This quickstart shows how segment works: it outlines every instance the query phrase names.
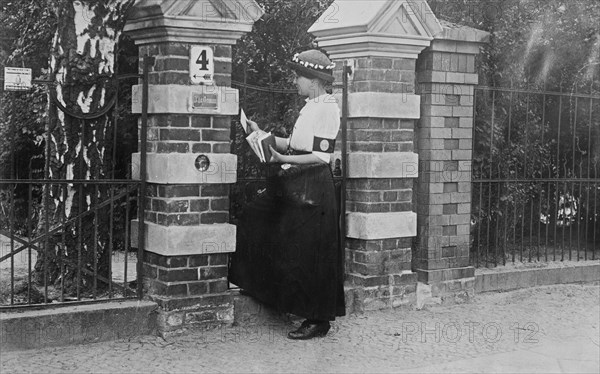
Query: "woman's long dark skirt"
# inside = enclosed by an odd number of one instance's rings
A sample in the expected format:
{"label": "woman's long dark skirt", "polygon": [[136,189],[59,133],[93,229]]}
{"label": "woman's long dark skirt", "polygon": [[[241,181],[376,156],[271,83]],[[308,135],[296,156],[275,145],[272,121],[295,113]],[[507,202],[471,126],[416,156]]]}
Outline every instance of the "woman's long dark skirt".
{"label": "woman's long dark skirt", "polygon": [[245,206],[237,228],[237,248],[231,258],[229,280],[260,301],[281,311],[316,320],[332,320],[345,314],[343,283],[343,258],[339,243],[338,217],[335,193],[331,171],[328,165],[318,165],[299,172],[293,178],[277,176],[269,177],[267,193]]}

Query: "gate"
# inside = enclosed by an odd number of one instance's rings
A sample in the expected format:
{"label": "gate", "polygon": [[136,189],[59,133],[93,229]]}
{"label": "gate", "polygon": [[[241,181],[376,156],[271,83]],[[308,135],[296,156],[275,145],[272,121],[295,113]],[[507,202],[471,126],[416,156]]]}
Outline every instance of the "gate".
{"label": "gate", "polygon": [[[138,239],[139,247],[136,252],[130,247],[131,239],[130,221],[137,216],[141,223],[138,235],[143,239],[145,173],[140,173],[140,180],[131,180],[131,154],[139,149],[141,153],[141,171],[145,171],[148,71],[147,63],[142,74],[131,74],[116,76],[109,83],[114,95],[98,113],[76,114],[64,107],[54,95],[50,94],[49,113],[46,117],[44,135],[40,134],[38,151],[30,160],[28,154],[19,153],[15,145],[20,128],[11,128],[10,171],[0,179],[0,247],[0,310],[27,307],[41,307],[111,301],[142,297],[142,262],[144,240]],[[137,119],[131,112],[131,85],[137,83],[137,79],[143,80],[143,99],[139,147],[136,143]],[[54,158],[61,141],[72,146],[74,138],[78,148],[72,166],[66,170],[56,169]],[[77,124],[69,138],[57,139],[53,132],[59,119]],[[89,158],[92,151],[97,151],[106,162],[103,170],[95,170]],[[97,132],[94,120],[110,114],[113,124]],[[51,81],[33,80],[34,88],[51,93]],[[98,145],[103,139],[106,147],[100,152]],[[119,98],[127,100],[127,107],[119,102]],[[53,137],[53,142],[44,141]]]}
{"label": "gate", "polygon": [[480,86],[475,89],[475,116],[473,136],[471,258],[475,266],[491,266],[504,265],[508,262],[562,261],[596,260],[600,257],[600,98],[590,88],[589,93],[542,91]]}

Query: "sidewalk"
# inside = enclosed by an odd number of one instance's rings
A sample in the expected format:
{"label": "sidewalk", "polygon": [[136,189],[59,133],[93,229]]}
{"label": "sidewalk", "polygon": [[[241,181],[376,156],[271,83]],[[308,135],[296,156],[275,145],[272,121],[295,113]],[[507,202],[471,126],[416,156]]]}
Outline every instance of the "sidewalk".
{"label": "sidewalk", "polygon": [[397,373],[461,372],[478,373],[486,372],[521,373],[600,373],[599,323],[600,319],[600,285],[596,284],[546,286],[504,293],[480,294],[468,304],[449,306],[426,306],[424,310],[400,310],[380,311],[338,318],[327,337],[308,341],[291,341],[284,336],[295,326],[290,322],[276,322],[271,325],[243,326],[214,330],[166,339],[150,336],[104,343],[16,352],[3,352],[0,356],[0,372],[4,374],[33,372],[56,373],[99,373],[288,372],[348,372]]}

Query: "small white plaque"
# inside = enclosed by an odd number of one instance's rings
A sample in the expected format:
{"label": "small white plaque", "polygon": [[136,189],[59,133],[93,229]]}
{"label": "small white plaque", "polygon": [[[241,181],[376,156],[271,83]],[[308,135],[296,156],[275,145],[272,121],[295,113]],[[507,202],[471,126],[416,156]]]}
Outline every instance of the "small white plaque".
{"label": "small white plaque", "polygon": [[32,85],[32,70],[29,68],[24,68],[4,67],[4,91],[25,91],[31,89]]}
{"label": "small white plaque", "polygon": [[212,48],[207,46],[192,46],[190,49],[190,62],[189,73],[191,84],[203,84],[212,85],[214,78],[214,61]]}

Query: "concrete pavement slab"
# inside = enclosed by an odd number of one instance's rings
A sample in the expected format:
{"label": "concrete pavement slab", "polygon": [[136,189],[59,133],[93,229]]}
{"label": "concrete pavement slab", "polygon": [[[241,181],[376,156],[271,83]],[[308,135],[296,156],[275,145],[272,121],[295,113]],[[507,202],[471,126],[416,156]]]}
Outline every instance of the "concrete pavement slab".
{"label": "concrete pavement slab", "polygon": [[553,373],[600,372],[598,337],[600,314],[600,285],[594,284],[553,285],[513,291],[477,295],[470,303],[457,305],[427,305],[421,310],[399,309],[372,312],[338,318],[326,338],[303,341],[291,341],[285,335],[299,324],[299,319],[282,319],[273,323],[213,329],[186,335],[163,338],[152,336],[135,337],[108,342],[14,352],[0,352],[0,373],[206,373],[381,373],[466,372],[481,373],[536,372]]}

